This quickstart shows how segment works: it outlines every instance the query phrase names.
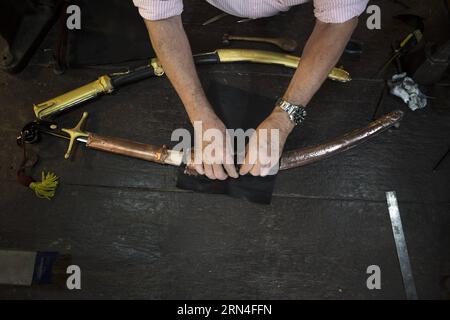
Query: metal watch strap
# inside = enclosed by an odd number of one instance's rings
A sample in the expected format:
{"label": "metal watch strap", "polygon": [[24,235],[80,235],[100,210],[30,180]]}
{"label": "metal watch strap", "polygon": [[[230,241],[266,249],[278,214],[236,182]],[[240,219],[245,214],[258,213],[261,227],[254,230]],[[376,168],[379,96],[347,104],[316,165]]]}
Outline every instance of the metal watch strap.
{"label": "metal watch strap", "polygon": [[289,116],[290,120],[296,125],[298,125],[304,121],[306,117],[307,113],[304,106],[299,105],[295,105],[288,102],[280,98],[279,100],[278,98],[276,105],[286,112]]}

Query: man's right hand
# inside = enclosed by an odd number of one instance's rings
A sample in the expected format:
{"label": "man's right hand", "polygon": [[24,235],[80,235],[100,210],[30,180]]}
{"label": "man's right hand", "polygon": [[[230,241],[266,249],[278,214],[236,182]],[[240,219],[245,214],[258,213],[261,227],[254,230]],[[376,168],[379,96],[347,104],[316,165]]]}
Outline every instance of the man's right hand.
{"label": "man's right hand", "polygon": [[[200,174],[205,175],[211,179],[216,179],[225,180],[228,176],[237,178],[238,174],[234,165],[231,147],[226,148],[226,128],[220,119],[216,116],[205,95],[196,71],[191,49],[182,23],[181,16],[175,16],[166,19],[153,21],[145,20],[152,42],[154,48],[166,74],[180,97],[191,121],[193,125],[195,121],[200,121],[202,125],[201,136],[199,141],[203,141],[196,151],[200,153],[200,161],[195,166],[196,171]],[[221,132],[223,138],[221,151],[211,159],[207,152],[202,151],[211,145],[210,149],[217,145],[217,141],[204,141],[202,133],[209,129],[216,129]],[[206,157],[202,157],[205,152]]]}
{"label": "man's right hand", "polygon": [[[232,145],[225,126],[213,111],[208,110],[200,115],[191,117],[191,120],[194,126],[194,131],[196,142],[194,150],[194,166],[197,172],[202,175],[206,175],[210,179],[214,179],[224,180],[230,177],[235,178],[239,177],[234,163],[233,150]],[[214,137],[208,137],[208,133],[214,134]]]}

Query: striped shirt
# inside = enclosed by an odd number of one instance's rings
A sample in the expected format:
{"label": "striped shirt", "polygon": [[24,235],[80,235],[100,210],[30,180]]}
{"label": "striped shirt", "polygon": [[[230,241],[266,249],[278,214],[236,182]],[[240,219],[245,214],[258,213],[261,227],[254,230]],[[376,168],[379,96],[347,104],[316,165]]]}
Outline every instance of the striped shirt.
{"label": "striped shirt", "polygon": [[[290,7],[309,2],[309,0],[205,0],[209,3],[227,13],[235,16],[254,19],[276,15],[280,12],[288,11]],[[315,17],[321,21],[327,23],[342,23],[360,15],[365,9],[369,0],[313,0]],[[161,20],[182,14],[183,9],[183,0],[132,0],[143,18],[149,20]]]}

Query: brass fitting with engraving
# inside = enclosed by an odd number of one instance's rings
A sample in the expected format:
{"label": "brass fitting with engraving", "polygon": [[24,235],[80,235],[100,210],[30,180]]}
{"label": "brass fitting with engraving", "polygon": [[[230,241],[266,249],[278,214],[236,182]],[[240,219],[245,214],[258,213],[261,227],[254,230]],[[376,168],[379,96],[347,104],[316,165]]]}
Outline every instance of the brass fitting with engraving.
{"label": "brass fitting with engraving", "polygon": [[45,119],[60,113],[82,103],[95,98],[100,95],[104,94],[108,94],[112,92],[116,89],[124,85],[147,78],[151,75],[159,77],[164,76],[164,71],[161,64],[157,58],[152,58],[148,64],[137,69],[123,72],[119,72],[99,77],[97,80],[59,96],[42,103],[34,105],[34,113],[38,119]]}
{"label": "brass fitting with engraving", "polygon": [[57,97],[33,106],[34,112],[38,119],[43,119],[61,112],[73,106],[96,97],[101,94],[106,93],[111,93],[114,89],[111,82],[111,78],[107,75],[103,75],[96,80],[83,86],[66,93]]}

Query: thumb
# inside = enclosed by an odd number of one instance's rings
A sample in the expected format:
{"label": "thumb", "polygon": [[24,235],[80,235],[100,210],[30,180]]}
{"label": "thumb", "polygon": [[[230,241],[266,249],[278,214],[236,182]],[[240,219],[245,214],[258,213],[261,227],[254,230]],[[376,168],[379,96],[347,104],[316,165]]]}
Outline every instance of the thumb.
{"label": "thumb", "polygon": [[239,172],[240,175],[245,175],[250,172],[251,169],[253,168],[254,162],[251,156],[252,155],[254,155],[255,151],[254,152],[255,146],[255,140],[253,135],[250,140],[248,145],[246,146],[244,163],[243,164],[240,169]]}

